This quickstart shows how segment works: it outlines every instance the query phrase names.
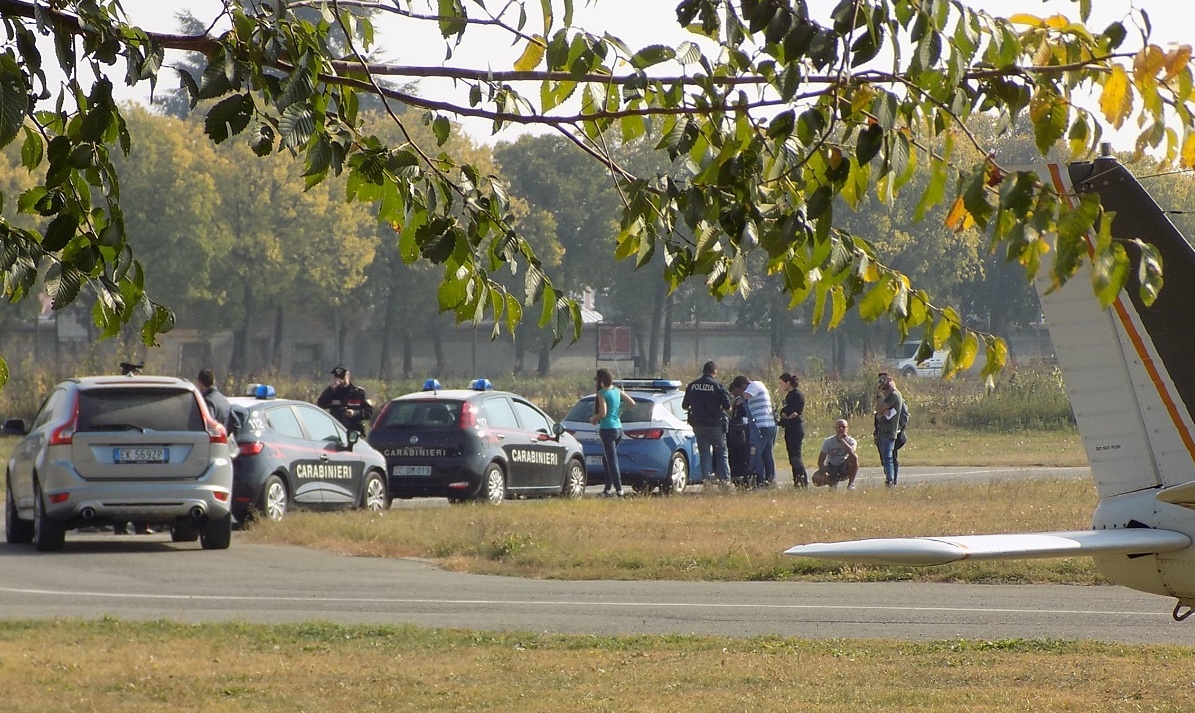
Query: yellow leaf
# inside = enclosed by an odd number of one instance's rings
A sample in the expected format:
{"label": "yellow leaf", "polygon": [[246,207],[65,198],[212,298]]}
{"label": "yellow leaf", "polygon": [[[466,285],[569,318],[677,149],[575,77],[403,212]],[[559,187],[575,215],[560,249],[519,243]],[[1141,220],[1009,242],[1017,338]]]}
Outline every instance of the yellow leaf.
{"label": "yellow leaf", "polygon": [[1169,81],[1175,77],[1190,63],[1192,55],[1192,49],[1191,45],[1180,45],[1166,54],[1164,65],[1166,72],[1162,81]]}
{"label": "yellow leaf", "polygon": [[974,225],[974,221],[971,215],[966,209],[963,197],[959,195],[948,214],[945,222],[947,227],[956,232],[960,232]]}
{"label": "yellow leaf", "polygon": [[1035,27],[1044,27],[1046,24],[1043,19],[1035,15],[1023,13],[1018,13],[1009,17],[1008,21],[1013,24],[1028,25]]}
{"label": "yellow leaf", "polygon": [[1143,48],[1134,56],[1134,80],[1139,83],[1150,77],[1155,77],[1164,66],[1167,59],[1159,46],[1151,44]]}
{"label": "yellow leaf", "polygon": [[1188,168],[1195,167],[1195,133],[1188,133],[1183,144],[1180,159],[1182,166]]}
{"label": "yellow leaf", "polygon": [[1066,29],[1071,26],[1071,22],[1065,15],[1059,14],[1055,14],[1045,20],[1045,25],[1053,29],[1058,30]]}
{"label": "yellow leaf", "polygon": [[1121,65],[1113,65],[1111,75],[1104,84],[1100,99],[1100,107],[1106,120],[1115,128],[1119,129],[1122,125],[1126,116],[1132,111],[1132,98],[1130,85],[1127,73]]}
{"label": "yellow leaf", "polygon": [[529,41],[522,54],[514,64],[515,71],[530,71],[535,69],[543,59],[546,51],[546,43],[543,37],[539,35],[535,35]]}

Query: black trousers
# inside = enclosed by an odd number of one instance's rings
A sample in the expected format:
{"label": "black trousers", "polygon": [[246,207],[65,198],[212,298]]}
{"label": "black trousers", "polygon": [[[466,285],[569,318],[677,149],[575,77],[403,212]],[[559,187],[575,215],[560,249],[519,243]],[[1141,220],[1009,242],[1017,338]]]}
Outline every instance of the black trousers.
{"label": "black trousers", "polygon": [[789,462],[792,469],[794,485],[808,485],[808,475],[802,459],[802,447],[805,433],[802,423],[784,426],[784,441]]}

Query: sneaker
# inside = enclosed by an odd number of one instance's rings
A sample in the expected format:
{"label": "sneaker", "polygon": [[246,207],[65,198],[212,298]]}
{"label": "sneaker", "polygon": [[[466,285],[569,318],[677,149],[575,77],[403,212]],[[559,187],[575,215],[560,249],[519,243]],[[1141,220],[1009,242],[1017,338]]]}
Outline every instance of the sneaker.
{"label": "sneaker", "polygon": [[614,497],[613,493],[610,491],[603,491],[601,495],[601,497],[605,498],[609,498]]}
{"label": "sneaker", "polygon": [[848,490],[856,490],[856,486],[853,484],[848,484],[847,489]]}
{"label": "sneaker", "polygon": [[624,492],[622,491],[616,491],[615,496],[615,497],[620,498],[624,498],[625,496]]}

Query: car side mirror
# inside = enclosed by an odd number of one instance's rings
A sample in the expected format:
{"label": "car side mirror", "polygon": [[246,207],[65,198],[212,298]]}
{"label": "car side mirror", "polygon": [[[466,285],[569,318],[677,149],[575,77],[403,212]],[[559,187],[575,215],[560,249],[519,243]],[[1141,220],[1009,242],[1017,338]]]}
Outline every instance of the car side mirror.
{"label": "car side mirror", "polygon": [[556,440],[558,440],[562,434],[566,432],[565,427],[559,423],[555,423],[552,428],[552,431]]}
{"label": "car side mirror", "polygon": [[361,436],[360,432],[353,430],[349,430],[347,433],[348,450],[353,450],[355,446],[359,441]]}

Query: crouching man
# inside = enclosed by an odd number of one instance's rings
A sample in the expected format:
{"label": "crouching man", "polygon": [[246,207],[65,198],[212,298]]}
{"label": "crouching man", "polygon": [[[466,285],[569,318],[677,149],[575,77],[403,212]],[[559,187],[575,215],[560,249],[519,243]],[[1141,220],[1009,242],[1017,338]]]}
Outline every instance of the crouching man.
{"label": "crouching man", "polygon": [[855,489],[854,481],[858,472],[859,464],[856,450],[857,442],[848,432],[849,425],[845,419],[840,419],[835,422],[835,435],[824,440],[818,458],[818,468],[812,479],[815,486],[828,486],[833,488],[843,481],[847,481],[849,490]]}

